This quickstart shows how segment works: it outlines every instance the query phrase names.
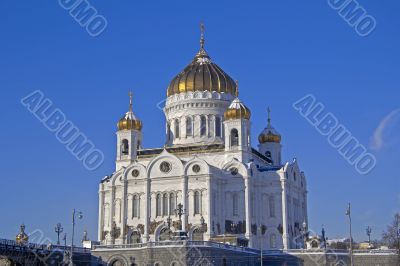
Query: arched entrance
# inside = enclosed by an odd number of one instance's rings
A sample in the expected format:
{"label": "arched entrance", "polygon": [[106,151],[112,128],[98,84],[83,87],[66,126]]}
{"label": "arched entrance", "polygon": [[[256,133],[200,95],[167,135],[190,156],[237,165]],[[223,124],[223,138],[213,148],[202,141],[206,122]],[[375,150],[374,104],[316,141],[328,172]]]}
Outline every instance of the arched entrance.
{"label": "arched entrance", "polygon": [[139,232],[135,230],[136,231],[132,231],[128,237],[128,244],[134,244],[141,243],[141,236]]}
{"label": "arched entrance", "polygon": [[193,230],[192,235],[192,241],[204,241],[203,230],[201,228],[197,228]]}
{"label": "arched entrance", "polygon": [[125,266],[125,264],[120,260],[116,260],[112,262],[111,265],[112,266]]}
{"label": "arched entrance", "polygon": [[172,232],[169,228],[165,227],[161,229],[159,234],[158,241],[167,241],[172,239]]}

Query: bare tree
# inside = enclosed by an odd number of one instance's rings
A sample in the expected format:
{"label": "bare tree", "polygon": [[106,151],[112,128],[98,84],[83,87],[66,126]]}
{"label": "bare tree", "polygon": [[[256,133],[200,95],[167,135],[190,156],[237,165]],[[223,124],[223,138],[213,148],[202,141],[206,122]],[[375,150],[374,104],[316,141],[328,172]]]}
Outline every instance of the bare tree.
{"label": "bare tree", "polygon": [[400,213],[396,213],[393,221],[387,228],[387,230],[383,232],[382,237],[382,242],[390,248],[396,248],[400,251]]}

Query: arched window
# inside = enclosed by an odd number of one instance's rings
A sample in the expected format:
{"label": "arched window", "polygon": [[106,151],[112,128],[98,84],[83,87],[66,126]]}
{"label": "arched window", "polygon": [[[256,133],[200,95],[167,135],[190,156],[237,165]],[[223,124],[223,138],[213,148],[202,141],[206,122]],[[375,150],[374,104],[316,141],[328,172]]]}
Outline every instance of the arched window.
{"label": "arched window", "polygon": [[139,139],[137,142],[137,149],[138,151],[141,147],[141,143]]}
{"label": "arched window", "polygon": [[233,216],[238,216],[238,205],[239,199],[238,201],[238,196],[235,192],[235,194],[233,194]]}
{"label": "arched window", "polygon": [[200,136],[205,136],[206,134],[207,127],[206,126],[206,118],[205,116],[201,116],[200,119]]}
{"label": "arched window", "polygon": [[222,137],[221,126],[221,119],[220,117],[216,117],[215,120],[215,133],[217,137]]}
{"label": "arched window", "polygon": [[133,211],[132,216],[135,217],[139,217],[140,213],[139,215],[140,208],[139,210],[140,207],[139,202],[139,196],[137,195],[136,194],[133,198]]}
{"label": "arched window", "polygon": [[163,216],[167,216],[168,214],[168,197],[167,193],[164,193],[163,196],[163,213],[162,211]]}
{"label": "arched window", "polygon": [[275,248],[277,247],[276,242],[276,236],[275,234],[271,234],[270,237],[270,248]]}
{"label": "arched window", "polygon": [[180,124],[178,119],[176,119],[175,122],[175,138],[179,138],[180,136]]}
{"label": "arched window", "polygon": [[186,120],[186,136],[192,136],[193,134],[193,130],[192,119],[191,117],[187,117]]}
{"label": "arched window", "polygon": [[269,199],[269,207],[270,217],[275,217],[275,200],[273,196],[270,196]]}
{"label": "arched window", "polygon": [[167,140],[170,140],[171,138],[171,127],[168,121],[167,126]]}
{"label": "arched window", "polygon": [[129,143],[127,139],[123,139],[121,143],[121,153],[124,155],[128,155],[129,153]]}
{"label": "arched window", "polygon": [[156,199],[156,216],[161,216],[161,194],[157,194]]}
{"label": "arched window", "polygon": [[200,214],[200,192],[198,191],[197,190],[194,194],[194,214]]}
{"label": "arched window", "polygon": [[174,205],[176,205],[175,202],[176,202],[175,199],[175,194],[173,193],[171,193],[169,197],[169,215],[174,215],[175,213],[176,206]]}
{"label": "arched window", "polygon": [[238,146],[239,144],[238,130],[237,129],[233,129],[232,128],[230,137],[231,147]]}

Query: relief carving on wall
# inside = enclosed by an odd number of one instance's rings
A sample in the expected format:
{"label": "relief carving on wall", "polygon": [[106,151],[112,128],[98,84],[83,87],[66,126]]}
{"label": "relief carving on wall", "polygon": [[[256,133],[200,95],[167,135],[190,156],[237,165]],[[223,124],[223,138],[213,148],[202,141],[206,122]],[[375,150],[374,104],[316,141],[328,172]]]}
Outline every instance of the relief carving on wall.
{"label": "relief carving on wall", "polygon": [[153,220],[150,224],[150,232],[148,233],[153,234],[154,234],[156,228],[162,223],[164,222],[162,221],[158,221],[158,222],[154,220],[154,222]]}
{"label": "relief carving on wall", "polygon": [[190,222],[187,226],[187,231],[190,231],[191,227],[192,229],[192,224]]}
{"label": "relief carving on wall", "polygon": [[252,224],[251,227],[251,231],[253,235],[257,235],[257,225],[256,224]]}
{"label": "relief carving on wall", "polygon": [[144,225],[143,224],[139,224],[138,223],[137,228],[141,234],[144,234]]}
{"label": "relief carving on wall", "polygon": [[267,230],[267,226],[263,225],[261,227],[261,232],[263,236],[265,234]]}
{"label": "relief carving on wall", "polygon": [[177,230],[178,230],[182,227],[180,227],[181,223],[181,221],[177,220],[172,222],[172,226]]}
{"label": "relief carving on wall", "polygon": [[245,221],[240,221],[236,223],[230,220],[226,220],[225,223],[225,232],[228,233],[237,234],[241,234],[245,233],[246,228],[246,224]]}
{"label": "relief carving on wall", "polygon": [[100,240],[105,240],[106,235],[110,232],[108,231],[103,231],[101,234]]}
{"label": "relief carving on wall", "polygon": [[277,229],[282,236],[283,233],[283,227],[280,223],[277,228]]}

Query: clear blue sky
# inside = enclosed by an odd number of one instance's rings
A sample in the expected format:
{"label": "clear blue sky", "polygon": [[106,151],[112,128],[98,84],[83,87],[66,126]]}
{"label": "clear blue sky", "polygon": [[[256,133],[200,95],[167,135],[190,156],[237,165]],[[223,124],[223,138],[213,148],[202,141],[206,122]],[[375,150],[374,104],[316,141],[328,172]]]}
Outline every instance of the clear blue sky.
{"label": "clear blue sky", "polygon": [[[292,108],[292,102],[311,92],[345,125],[360,142],[368,146],[376,128],[386,116],[400,107],[400,67],[399,2],[394,0],[381,2],[366,0],[358,0],[377,21],[377,28],[369,37],[361,37],[324,1],[158,1],[89,1],[108,20],[108,26],[104,33],[96,38],[91,37],[56,1],[21,1],[5,0],[0,2],[0,79],[1,97],[0,166],[1,172],[0,199],[0,238],[14,238],[20,223],[25,222],[28,233],[40,228],[50,239],[55,239],[54,224],[61,222],[69,234],[71,211],[74,207],[83,211],[85,217],[79,224],[77,234],[79,240],[85,227],[92,239],[97,238],[98,183],[101,177],[114,171],[116,122],[128,109],[128,90],[134,90],[134,111],[143,120],[144,147],[161,147],[164,142],[164,117],[156,105],[165,98],[168,83],[192,58],[198,49],[199,33],[199,22],[204,20],[206,27],[206,48],[215,62],[240,83],[240,98],[252,109],[252,126],[253,146],[257,143],[257,135],[266,124],[266,107],[271,106],[274,126],[281,132],[285,161],[297,157],[308,178],[310,228],[319,232],[323,223],[329,238],[347,235],[347,221],[344,213],[348,200],[353,204],[354,233],[357,240],[365,240],[365,226],[370,225],[373,229],[373,238],[378,237],[400,206],[399,171],[397,167],[400,163],[399,125],[392,125],[384,131],[384,147],[374,152],[377,159],[376,169],[369,175],[361,176],[329,145],[326,140]],[[105,163],[95,171],[87,171],[26,108],[20,104],[20,99],[37,88],[41,90],[105,153]]]}

